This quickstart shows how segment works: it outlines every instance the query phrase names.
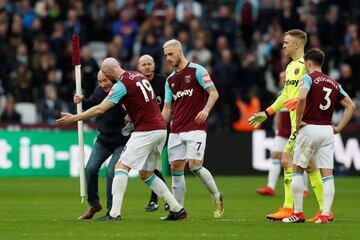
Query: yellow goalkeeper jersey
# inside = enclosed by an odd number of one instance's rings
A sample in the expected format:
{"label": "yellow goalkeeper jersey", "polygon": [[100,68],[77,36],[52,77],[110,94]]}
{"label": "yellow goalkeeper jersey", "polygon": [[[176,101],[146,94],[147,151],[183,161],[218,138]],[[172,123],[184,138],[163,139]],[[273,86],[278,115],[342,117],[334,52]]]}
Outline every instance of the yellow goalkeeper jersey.
{"label": "yellow goalkeeper jersey", "polygon": [[[294,98],[298,97],[299,94],[300,84],[301,77],[306,73],[304,61],[304,60],[303,56],[302,58],[293,61],[288,64],[285,71],[285,85],[283,90],[281,94],[271,106],[272,109],[276,112],[277,112],[284,107],[284,101]],[[293,133],[296,129],[296,111],[290,111],[291,125],[292,131]]]}

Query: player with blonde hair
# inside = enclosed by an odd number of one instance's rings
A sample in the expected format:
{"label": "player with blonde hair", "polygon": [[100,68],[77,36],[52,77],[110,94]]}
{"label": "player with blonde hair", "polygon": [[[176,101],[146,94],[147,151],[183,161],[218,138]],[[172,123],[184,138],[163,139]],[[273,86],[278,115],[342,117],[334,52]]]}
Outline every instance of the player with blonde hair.
{"label": "player with blonde hair", "polygon": [[164,119],[169,123],[171,114],[173,112],[171,128],[168,143],[168,157],[171,165],[172,181],[172,190],[176,199],[184,206],[184,202],[186,187],[184,175],[184,169],[187,161],[191,171],[198,177],[212,196],[215,204],[214,214],[214,218],[220,218],[224,211],[224,204],[223,195],[219,191],[211,173],[203,165],[206,142],[207,120],[210,111],[213,107],[219,96],[217,91],[206,69],[198,64],[192,63],[187,60],[184,55],[181,44],[178,40],[173,39],[166,42],[163,46],[165,57],[174,70],[167,78],[165,86],[165,103],[162,112]]}

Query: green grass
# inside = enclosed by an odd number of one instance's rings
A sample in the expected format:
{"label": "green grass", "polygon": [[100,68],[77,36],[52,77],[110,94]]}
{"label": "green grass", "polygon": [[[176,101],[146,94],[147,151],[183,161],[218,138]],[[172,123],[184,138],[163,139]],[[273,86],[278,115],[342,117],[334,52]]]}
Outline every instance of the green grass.
{"label": "green grass", "polygon": [[[153,213],[147,213],[143,210],[148,200],[149,192],[146,185],[138,179],[130,179],[123,206],[123,220],[119,222],[97,222],[93,220],[85,221],[76,220],[78,216],[86,209],[86,205],[80,205],[78,179],[62,178],[0,178],[0,240],[25,239],[76,239],[80,240],[97,239],[193,239],[337,239],[357,239],[360,235],[360,177],[336,178],[336,193],[334,205],[335,221],[328,225],[304,224],[288,224],[267,221],[264,216],[276,210],[282,203],[282,189],[278,191],[276,197],[263,197],[255,194],[255,188],[264,185],[266,177],[215,177],[218,185],[225,195],[225,212],[222,218],[218,220],[212,219],[212,202],[209,195],[195,177],[187,177],[187,190],[186,207],[188,211],[188,219],[177,222],[163,222],[158,219],[166,214],[162,209]],[[317,204],[313,194],[305,200],[305,216],[310,217],[316,212]],[[104,179],[101,179],[100,187],[103,196],[105,187]],[[105,214],[104,209],[98,216]],[[102,205],[106,205],[104,196]],[[278,187],[282,188],[280,181]]]}

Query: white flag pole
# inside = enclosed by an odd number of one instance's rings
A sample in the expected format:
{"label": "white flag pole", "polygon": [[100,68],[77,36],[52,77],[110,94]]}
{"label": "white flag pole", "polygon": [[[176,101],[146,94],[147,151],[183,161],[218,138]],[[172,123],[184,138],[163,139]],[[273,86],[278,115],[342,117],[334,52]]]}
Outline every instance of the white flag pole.
{"label": "white flag pole", "polygon": [[[85,199],[86,192],[86,188],[84,160],[84,150],[83,127],[83,121],[78,121],[78,130],[79,162],[79,166],[80,186],[80,190],[81,204],[83,204]],[[73,34],[72,39],[72,47],[73,49],[72,62],[75,68],[76,91],[76,94],[80,96],[82,94],[81,87],[81,75],[80,52],[80,47],[79,36],[75,34]],[[82,112],[82,103],[80,102],[77,106],[77,112],[78,114]]]}

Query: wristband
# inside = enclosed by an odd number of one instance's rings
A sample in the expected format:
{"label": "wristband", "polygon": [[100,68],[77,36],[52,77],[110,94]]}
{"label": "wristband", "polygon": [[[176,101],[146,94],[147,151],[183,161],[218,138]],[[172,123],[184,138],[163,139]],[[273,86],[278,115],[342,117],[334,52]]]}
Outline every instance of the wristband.
{"label": "wristband", "polygon": [[271,108],[273,107],[268,107],[265,111],[265,112],[267,116],[268,117],[273,116],[275,113],[273,109]]}

